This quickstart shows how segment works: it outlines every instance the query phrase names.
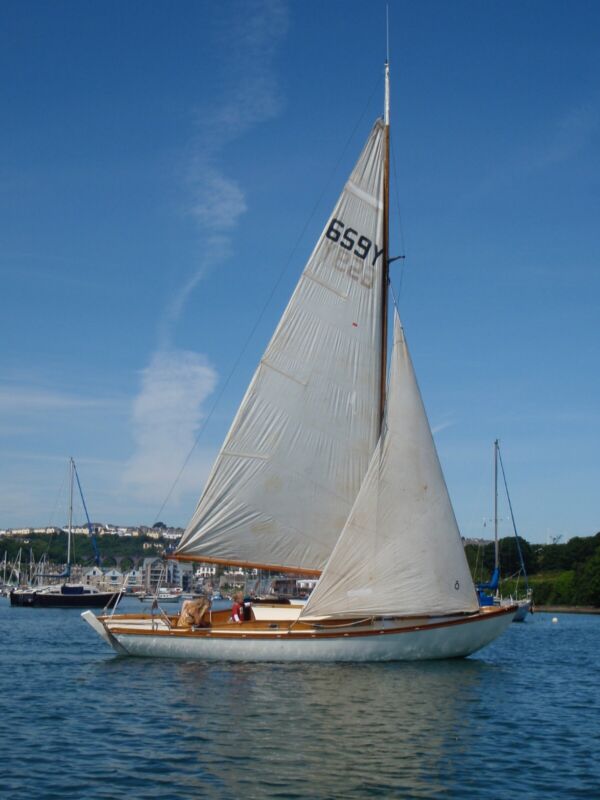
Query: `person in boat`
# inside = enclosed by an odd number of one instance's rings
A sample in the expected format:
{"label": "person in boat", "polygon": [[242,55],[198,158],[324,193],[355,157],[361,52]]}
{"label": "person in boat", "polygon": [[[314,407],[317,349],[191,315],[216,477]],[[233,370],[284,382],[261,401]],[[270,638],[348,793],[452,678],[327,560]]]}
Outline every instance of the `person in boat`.
{"label": "person in boat", "polygon": [[231,611],[231,616],[230,621],[236,623],[240,623],[244,621],[244,600],[243,593],[239,592],[233,595],[233,600],[234,600]]}
{"label": "person in boat", "polygon": [[178,627],[205,628],[210,626],[210,613],[211,603],[208,597],[201,595],[188,600],[183,603],[177,626]]}

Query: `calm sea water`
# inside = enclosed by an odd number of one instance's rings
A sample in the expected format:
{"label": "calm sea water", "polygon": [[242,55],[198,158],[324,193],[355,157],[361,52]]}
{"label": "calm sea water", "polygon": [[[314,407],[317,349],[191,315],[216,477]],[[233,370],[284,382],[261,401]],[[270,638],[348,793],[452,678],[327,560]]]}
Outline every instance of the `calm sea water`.
{"label": "calm sea water", "polygon": [[[558,614],[559,624],[551,624],[552,615],[537,614],[522,625],[513,624],[505,636],[475,657],[460,661],[381,665],[292,665],[210,664],[119,658],[112,653],[73,610],[14,609],[0,599],[0,760],[0,796],[11,800],[53,798],[405,798],[600,798],[600,616]],[[127,601],[129,609],[140,610],[139,601]]]}

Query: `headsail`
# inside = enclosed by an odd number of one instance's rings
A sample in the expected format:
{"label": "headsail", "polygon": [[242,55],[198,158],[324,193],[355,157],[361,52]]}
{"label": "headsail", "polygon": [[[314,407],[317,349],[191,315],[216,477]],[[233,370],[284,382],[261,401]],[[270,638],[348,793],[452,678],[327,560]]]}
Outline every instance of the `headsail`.
{"label": "headsail", "polygon": [[381,308],[380,303],[382,266],[384,128],[378,120],[304,270],[291,299],[252,380],[215,463],[193,517],[182,538],[176,556],[213,559],[229,563],[322,570],[353,505],[378,437],[378,416]]}
{"label": "headsail", "polygon": [[385,426],[352,511],[329,561],[301,616],[306,617],[317,616],[447,614],[478,610],[478,603],[460,536],[398,315],[394,316],[394,348],[392,354]]}

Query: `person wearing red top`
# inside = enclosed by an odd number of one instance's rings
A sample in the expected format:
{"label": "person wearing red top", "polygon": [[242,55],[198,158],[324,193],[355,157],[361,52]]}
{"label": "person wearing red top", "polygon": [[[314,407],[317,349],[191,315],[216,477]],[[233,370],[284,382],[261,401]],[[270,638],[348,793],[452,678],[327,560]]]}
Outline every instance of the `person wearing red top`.
{"label": "person wearing red top", "polygon": [[234,602],[231,611],[231,621],[237,623],[241,623],[243,620],[243,597],[242,593],[238,593],[234,595]]}

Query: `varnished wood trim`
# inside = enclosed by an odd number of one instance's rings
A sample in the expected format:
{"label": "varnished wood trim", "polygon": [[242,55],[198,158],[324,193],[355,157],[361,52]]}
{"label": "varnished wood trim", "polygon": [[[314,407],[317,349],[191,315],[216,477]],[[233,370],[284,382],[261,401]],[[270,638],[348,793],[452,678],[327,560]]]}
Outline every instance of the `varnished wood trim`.
{"label": "varnished wood trim", "polygon": [[[291,640],[306,639],[355,638],[384,635],[409,633],[419,631],[425,631],[483,621],[491,618],[516,613],[517,605],[488,611],[480,611],[470,616],[434,623],[425,623],[413,626],[393,628],[379,628],[375,630],[355,630],[326,632],[321,629],[317,630],[308,623],[295,623],[293,627],[272,629],[265,627],[263,633],[258,633],[256,623],[247,623],[231,626],[231,631],[224,632],[221,627],[194,630],[179,628],[154,630],[123,628],[110,625],[109,630],[112,634],[118,635],[182,637],[223,639],[228,640],[250,639],[263,641],[275,638]],[[304,630],[298,630],[301,624]]]}

